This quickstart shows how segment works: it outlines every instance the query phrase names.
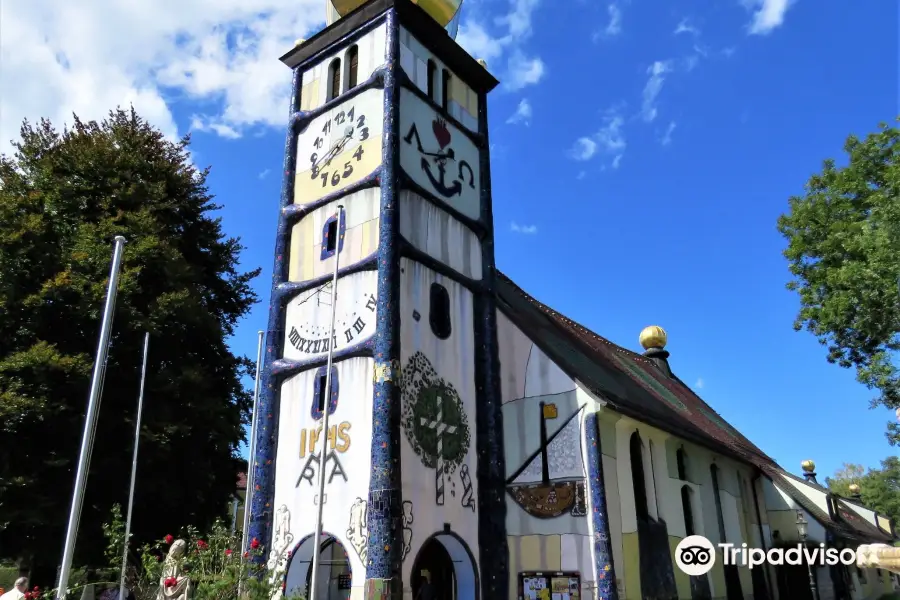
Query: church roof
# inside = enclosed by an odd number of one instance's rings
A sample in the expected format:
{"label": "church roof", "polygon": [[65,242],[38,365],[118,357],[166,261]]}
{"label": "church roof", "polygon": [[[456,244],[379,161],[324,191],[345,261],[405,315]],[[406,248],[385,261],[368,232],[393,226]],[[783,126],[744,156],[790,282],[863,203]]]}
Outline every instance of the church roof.
{"label": "church roof", "polygon": [[503,274],[498,272],[497,291],[499,305],[506,316],[529,336],[559,367],[580,384],[607,402],[616,411],[698,444],[754,465],[779,468],[775,462],[727,422],[678,378],[665,375],[652,360],[615,344],[536,300]]}

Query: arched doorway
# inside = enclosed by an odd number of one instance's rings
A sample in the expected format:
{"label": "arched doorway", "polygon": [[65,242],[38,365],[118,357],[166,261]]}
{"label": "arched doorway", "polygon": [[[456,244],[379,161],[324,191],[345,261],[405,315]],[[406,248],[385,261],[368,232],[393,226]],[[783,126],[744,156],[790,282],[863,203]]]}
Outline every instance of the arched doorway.
{"label": "arched doorway", "polygon": [[478,584],[472,555],[464,543],[455,535],[448,533],[441,533],[428,539],[420,549],[413,564],[411,574],[412,600],[478,600]]}
{"label": "arched doorway", "polygon": [[[340,541],[328,534],[323,534],[320,539],[320,556],[318,568],[316,600],[349,600],[351,591],[351,567],[347,553]],[[314,545],[311,535],[298,545],[292,554],[285,576],[285,594],[288,598],[300,596],[309,598],[311,580],[312,560]]]}

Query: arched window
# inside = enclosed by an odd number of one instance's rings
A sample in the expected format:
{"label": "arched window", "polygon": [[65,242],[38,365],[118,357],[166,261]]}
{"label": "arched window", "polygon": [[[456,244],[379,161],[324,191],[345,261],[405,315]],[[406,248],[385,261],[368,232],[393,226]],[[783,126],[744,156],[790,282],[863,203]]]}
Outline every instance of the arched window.
{"label": "arched window", "polygon": [[716,464],[712,464],[710,467],[711,482],[713,490],[720,538],[720,542],[724,543],[727,541],[721,500],[719,486],[719,470]]}
{"label": "arched window", "polygon": [[676,452],[676,458],[678,475],[678,479],[684,481],[688,481],[687,472],[687,467],[686,456],[685,452],[683,448],[679,448]]}
{"label": "arched window", "polygon": [[347,67],[348,70],[347,77],[346,89],[349,90],[353,88],[357,85],[358,73],[358,45],[353,45],[348,50],[346,55]]}
{"label": "arched window", "polygon": [[449,293],[444,286],[436,282],[431,284],[430,294],[429,320],[433,334],[440,339],[449,339],[452,329],[450,303]]}
{"label": "arched window", "polygon": [[444,69],[442,75],[441,103],[441,107],[446,111],[449,105],[449,96],[451,81],[451,75],[448,70]]}
{"label": "arched window", "polygon": [[313,401],[311,409],[311,415],[313,419],[320,420],[323,416],[326,404],[326,388],[330,386],[330,402],[328,402],[328,414],[333,415],[338,403],[339,385],[338,381],[337,368],[332,365],[331,372],[331,381],[327,382],[327,374],[326,367],[322,366],[316,372],[314,382],[314,390]]}
{"label": "arched window", "polygon": [[690,536],[695,534],[694,518],[692,497],[693,491],[688,485],[683,485],[681,489],[681,494],[683,514],[686,533],[686,536]]}
{"label": "arched window", "polygon": [[637,518],[645,521],[649,519],[648,503],[644,470],[643,463],[643,451],[642,442],[639,433],[635,430],[630,439],[630,452],[631,472],[634,491],[634,498],[636,514]]}
{"label": "arched window", "polygon": [[654,458],[655,454],[653,440],[648,440],[648,446],[650,477],[650,483],[652,486],[654,504],[653,506],[655,514],[653,516],[661,521],[663,520],[663,516],[660,512],[660,504],[659,499],[660,489],[655,477],[655,467]]}
{"label": "arched window", "polygon": [[337,58],[332,61],[329,67],[328,78],[328,89],[327,100],[331,100],[340,95],[341,63],[341,59]]}
{"label": "arched window", "polygon": [[339,213],[328,218],[323,226],[321,245],[320,260],[324,260],[332,256],[336,253],[342,251],[346,229],[346,218],[340,218],[340,230],[338,229]]}
{"label": "arched window", "polygon": [[435,101],[437,100],[435,92],[435,80],[437,68],[436,63],[430,59],[427,62],[427,94],[430,99]]}

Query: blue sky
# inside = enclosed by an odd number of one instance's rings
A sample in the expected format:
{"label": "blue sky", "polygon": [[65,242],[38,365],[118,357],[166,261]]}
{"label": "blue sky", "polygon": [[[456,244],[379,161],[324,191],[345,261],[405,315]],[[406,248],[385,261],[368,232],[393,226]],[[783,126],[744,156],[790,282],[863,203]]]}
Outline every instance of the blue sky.
{"label": "blue sky", "polygon": [[[504,82],[489,96],[497,265],[532,295],[618,344],[635,350],[641,328],[654,323],[668,329],[672,368],[727,419],[785,467],[796,472],[802,459],[816,459],[822,478],[847,461],[872,466],[894,452],[882,435],[889,411],[867,409],[871,393],[855,383],[853,373],[825,363],[823,348],[809,334],[792,331],[798,299],[785,290],[788,272],[775,220],[825,157],[839,157],[847,134],[864,135],[897,115],[898,7],[889,1],[786,0],[635,0],[595,3],[584,0],[475,0],[465,5],[459,41]],[[256,331],[266,325],[290,74],[277,60],[293,41],[322,27],[322,0],[265,0],[250,8],[235,0],[165,0],[109,9],[106,0],[88,0],[79,14],[61,0],[48,0],[54,12],[16,1],[4,5],[2,89],[27,72],[15,96],[0,94],[2,140],[10,139],[21,117],[50,116],[60,123],[72,113],[94,119],[115,105],[131,103],[171,137],[193,130],[195,162],[213,167],[209,183],[220,204],[225,231],[243,239],[245,268],[264,268],[255,285],[262,301],[240,326],[233,348],[251,357],[256,355]],[[12,56],[9,49],[27,42],[33,51]]]}

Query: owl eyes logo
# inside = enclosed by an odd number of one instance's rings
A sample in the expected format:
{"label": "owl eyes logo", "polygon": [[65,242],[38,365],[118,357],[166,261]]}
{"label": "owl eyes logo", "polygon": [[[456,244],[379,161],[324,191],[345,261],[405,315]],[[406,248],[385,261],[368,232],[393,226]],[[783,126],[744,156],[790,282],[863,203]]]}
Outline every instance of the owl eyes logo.
{"label": "owl eyes logo", "polygon": [[702,536],[695,535],[686,537],[677,545],[675,553],[676,563],[681,570],[690,576],[700,576],[710,571],[715,563],[716,556],[714,546],[709,540]]}

